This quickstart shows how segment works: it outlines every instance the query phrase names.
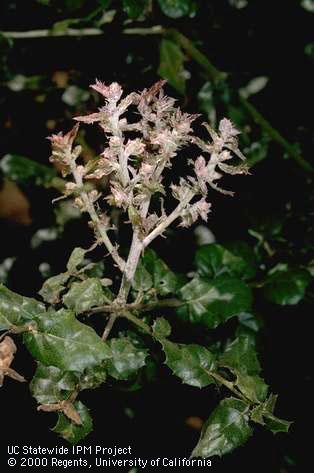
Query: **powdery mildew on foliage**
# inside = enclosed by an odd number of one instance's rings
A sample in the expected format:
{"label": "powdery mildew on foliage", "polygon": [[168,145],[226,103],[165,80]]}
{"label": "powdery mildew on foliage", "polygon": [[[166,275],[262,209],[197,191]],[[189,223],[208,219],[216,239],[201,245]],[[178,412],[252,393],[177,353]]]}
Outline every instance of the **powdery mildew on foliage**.
{"label": "powdery mildew on foliage", "polygon": [[[251,277],[252,269],[242,258],[218,245],[200,248],[196,256],[197,271],[190,281],[173,273],[154,251],[146,249],[157,237],[166,235],[167,228],[174,222],[188,228],[199,218],[206,222],[211,208],[209,192],[211,188],[224,194],[233,194],[216,184],[224,174],[248,174],[245,158],[238,147],[238,131],[227,118],[221,120],[217,131],[205,122],[208,140],[202,139],[195,134],[192,123],[199,117],[182,112],[173,99],[166,96],[163,90],[164,80],[147,89],[124,96],[120,84],[114,83],[107,85],[97,80],[91,87],[102,96],[104,103],[95,113],[74,118],[78,123],[66,134],[51,135],[52,154],[50,159],[66,179],[63,198],[73,198],[73,203],[81,212],[89,215],[90,225],[95,235],[95,242],[90,249],[74,248],[66,267],[66,271],[47,280],[39,292],[46,305],[12,292],[0,286],[0,329],[12,333],[24,333],[24,343],[39,364],[30,388],[39,405],[38,410],[58,413],[58,422],[54,430],[72,443],[78,442],[92,430],[92,421],[88,410],[77,398],[81,390],[97,388],[109,378],[120,381],[133,380],[141,370],[145,370],[148,352],[145,341],[149,335],[164,352],[166,366],[185,383],[200,388],[215,384],[231,392],[232,396],[222,400],[210,417],[193,452],[194,456],[208,457],[228,453],[246,441],[252,433],[251,422],[260,423],[275,432],[288,430],[290,423],[273,416],[276,396],[268,393],[268,387],[260,376],[261,368],[258,361],[253,336],[241,332],[218,353],[217,349],[194,344],[179,344],[169,339],[173,329],[164,317],[153,318],[155,310],[162,306],[172,308],[180,320],[212,330],[232,317],[243,315],[250,318],[251,292],[245,281]],[[85,163],[80,157],[82,149],[74,143],[81,123],[100,126],[103,132],[104,144],[100,156]],[[116,294],[110,289],[112,282],[105,274],[96,276],[97,263],[85,263],[86,254],[101,243],[121,273],[120,286]],[[119,209],[121,221],[132,226],[132,240],[127,258],[123,258],[119,242],[112,240],[114,225],[111,217],[113,208]],[[25,380],[10,368],[16,348],[12,339],[6,335],[0,345],[0,385],[5,374],[21,381]],[[173,176],[173,182],[164,179],[177,155],[179,160],[188,155],[188,146],[201,151],[194,161],[186,157],[191,171],[187,176]],[[77,320],[77,316],[103,315],[106,322],[101,338],[91,327]],[[135,329],[113,339],[111,331],[119,318],[127,319]],[[229,274],[221,277],[220,267]]]}

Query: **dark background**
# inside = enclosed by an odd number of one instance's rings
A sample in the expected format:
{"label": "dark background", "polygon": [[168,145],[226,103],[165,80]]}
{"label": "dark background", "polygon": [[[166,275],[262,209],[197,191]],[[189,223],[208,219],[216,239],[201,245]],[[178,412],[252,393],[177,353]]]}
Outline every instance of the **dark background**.
{"label": "dark background", "polygon": [[[154,36],[126,36],[121,33],[126,16],[120,8],[113,23],[105,25],[103,36],[84,38],[45,38],[18,40],[9,45],[2,39],[2,77],[0,91],[0,156],[10,153],[23,155],[43,164],[48,164],[49,150],[47,120],[55,120],[57,132],[71,127],[71,117],[79,110],[94,109],[93,99],[72,109],[62,102],[60,89],[51,81],[55,71],[68,71],[72,82],[84,89],[97,77],[107,83],[113,80],[120,82],[127,91],[140,90],[158,80],[159,46],[160,37]],[[304,53],[305,46],[313,40],[313,15],[302,8],[297,1],[250,1],[246,8],[238,10],[225,1],[199,2],[201,11],[193,18],[169,19],[157,7],[141,26],[159,24],[174,26],[191,38],[197,40],[201,49],[219,69],[228,72],[234,90],[258,75],[270,77],[267,86],[252,99],[253,103],[291,143],[299,142],[305,159],[312,161],[313,129],[312,97],[313,79],[313,58]],[[259,428],[246,445],[222,459],[213,458],[213,471],[262,471],[281,473],[298,471],[311,441],[305,432],[312,409],[311,370],[311,354],[312,335],[310,324],[313,312],[310,301],[306,300],[296,307],[264,307],[261,300],[258,310],[263,313],[264,325],[260,341],[265,380],[279,396],[278,416],[295,421],[290,434],[275,436]],[[124,392],[107,386],[81,395],[93,414],[95,430],[83,443],[90,444],[132,446],[136,457],[188,457],[200,433],[186,425],[186,417],[195,416],[205,419],[217,403],[220,394],[211,388],[200,390],[182,385],[163,368],[161,380],[136,392]],[[259,218],[285,218],[286,204],[290,202],[294,211],[284,224],[284,236],[290,242],[289,257],[293,258],[313,237],[310,222],[313,215],[312,178],[291,159],[284,159],[284,153],[277,144],[271,143],[266,159],[255,166],[250,177],[237,179],[231,184],[238,194],[234,199],[213,195],[214,210],[208,223],[218,241],[239,239],[251,242],[247,229]],[[26,227],[6,219],[0,220],[1,241],[0,259],[15,255],[16,260],[7,280],[9,288],[25,295],[35,295],[43,282],[38,267],[43,260],[50,263],[54,274],[63,270],[64,261],[74,246],[88,244],[91,237],[83,222],[75,220],[67,224],[61,237],[34,250],[30,246],[31,237],[37,229],[49,227],[55,221],[51,201],[58,193],[25,182],[20,186],[31,204],[32,224]],[[46,428],[54,423],[55,414],[36,413],[36,402],[30,397],[27,386],[7,380],[1,391],[1,415],[3,458],[6,444],[58,445],[67,444]],[[0,7],[0,31],[49,28],[53,23],[70,15],[61,8],[48,9],[34,1],[2,1]],[[180,271],[191,270],[195,245],[193,232],[179,230],[171,239],[156,242],[155,247],[173,268]],[[196,111],[198,106],[196,95],[205,80],[195,64],[187,63],[191,74],[185,99],[177,96],[187,111]],[[11,91],[6,84],[16,74],[42,76],[41,90]],[[21,345],[14,365],[30,379],[34,371],[34,363]],[[88,14],[87,2],[79,11],[70,12],[71,17]],[[100,144],[98,135],[90,135],[90,144],[97,150]],[[289,251],[285,248],[278,247],[277,260]],[[217,114],[224,114],[224,105],[217,102]],[[43,103],[35,99],[40,94],[46,95]],[[133,419],[126,414],[125,408],[133,410]],[[167,85],[167,93],[175,95],[174,89]],[[127,64],[126,59],[131,53],[133,62]]]}

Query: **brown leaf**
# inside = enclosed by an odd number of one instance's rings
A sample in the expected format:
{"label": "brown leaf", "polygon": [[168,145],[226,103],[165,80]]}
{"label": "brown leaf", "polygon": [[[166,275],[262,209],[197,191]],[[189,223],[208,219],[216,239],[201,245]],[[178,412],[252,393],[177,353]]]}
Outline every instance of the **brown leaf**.
{"label": "brown leaf", "polygon": [[3,382],[5,376],[8,376],[15,380],[21,382],[25,382],[24,377],[20,375],[14,370],[10,367],[17,349],[15,344],[11,337],[6,336],[0,344],[0,387],[2,386]]}
{"label": "brown leaf", "polygon": [[80,416],[74,407],[72,403],[68,402],[65,402],[62,410],[65,415],[74,423],[78,425],[82,425],[82,422]]}
{"label": "brown leaf", "polygon": [[204,423],[204,422],[200,417],[196,416],[191,416],[185,419],[185,424],[189,427],[195,430],[201,430]]}
{"label": "brown leaf", "polygon": [[30,205],[28,200],[24,194],[15,183],[5,178],[4,184],[0,192],[0,218],[4,218],[15,222],[24,225],[30,225],[32,221],[31,222],[30,209]]}
{"label": "brown leaf", "polygon": [[82,425],[82,422],[80,416],[76,410],[73,404],[68,400],[64,400],[56,403],[48,404],[43,404],[39,406],[38,406],[37,410],[39,411],[50,412],[57,412],[57,411],[61,412],[67,417],[74,423],[77,425]]}

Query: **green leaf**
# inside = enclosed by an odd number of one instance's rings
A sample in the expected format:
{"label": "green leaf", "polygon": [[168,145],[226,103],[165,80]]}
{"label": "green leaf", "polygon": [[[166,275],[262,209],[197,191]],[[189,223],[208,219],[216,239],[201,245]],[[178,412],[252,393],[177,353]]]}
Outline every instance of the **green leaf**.
{"label": "green leaf", "polygon": [[78,321],[72,311],[63,309],[57,312],[50,310],[45,315],[36,318],[37,325],[37,329],[24,334],[24,340],[27,347],[35,359],[47,366],[56,366],[62,370],[82,372],[87,368],[98,365],[106,359],[110,358],[110,351],[108,347],[101,339],[92,328]]}
{"label": "green leaf", "polygon": [[93,424],[92,419],[87,408],[79,401],[74,402],[74,406],[80,417],[83,425],[77,425],[72,422],[62,413],[58,413],[58,420],[56,425],[52,430],[57,433],[66,440],[72,444],[76,444],[86,437],[93,429]]}
{"label": "green leaf", "polygon": [[29,183],[30,180],[34,180],[36,185],[44,185],[49,183],[56,176],[56,172],[53,168],[37,163],[37,162],[23,156],[12,154],[7,154],[0,160],[0,167],[4,174],[11,179],[19,183]]}
{"label": "green leaf", "polygon": [[34,376],[30,384],[30,389],[32,394],[36,399],[39,404],[45,404],[56,403],[69,397],[69,394],[75,390],[77,378],[73,372],[65,372],[54,366],[46,366],[40,363],[39,363]]}
{"label": "green leaf", "polygon": [[111,352],[111,357],[107,364],[107,370],[109,375],[118,380],[127,380],[132,375],[145,365],[145,361],[147,354],[147,350],[136,348],[126,336],[122,338],[112,339],[109,341],[109,345]]}
{"label": "green leaf", "polygon": [[68,261],[67,265],[67,269],[70,273],[74,273],[78,270],[78,266],[83,262],[86,252],[83,248],[77,247],[72,252]]}
{"label": "green leaf", "polygon": [[210,371],[214,369],[215,363],[215,356],[204,347],[194,344],[187,345],[177,344],[164,339],[161,341],[166,357],[166,364],[173,372],[177,376],[186,384],[201,388],[209,385],[215,382],[210,373]]}
{"label": "green leaf", "polygon": [[[140,267],[140,271],[146,270],[141,276],[140,272],[136,277],[136,286],[140,291],[141,287],[137,284],[142,280],[142,290],[147,290],[144,288],[151,288],[150,284],[152,279],[152,286],[158,294],[163,295],[167,295],[172,293],[176,293],[179,283],[177,276],[172,272],[163,260],[159,258],[153,250],[150,249],[145,251],[145,253],[141,260]],[[150,276],[150,279],[147,274],[147,272]]]}
{"label": "green leaf", "polygon": [[67,273],[61,273],[55,276],[53,276],[47,279],[38,293],[45,301],[51,304],[55,304],[60,302],[60,296],[61,292],[65,289],[65,283],[69,280],[70,275],[66,272]]}
{"label": "green leaf", "polygon": [[124,10],[130,18],[135,19],[142,15],[145,11],[148,5],[148,0],[123,0],[123,8]]}
{"label": "green leaf", "polygon": [[171,327],[168,321],[164,318],[163,317],[159,317],[154,321],[153,328],[153,333],[156,338],[164,338],[168,337],[171,333]]}
{"label": "green leaf", "polygon": [[284,420],[272,415],[268,414],[266,414],[264,418],[265,424],[265,426],[275,434],[281,432],[287,433],[292,423],[292,422]]}
{"label": "green leaf", "polygon": [[264,401],[267,395],[268,391],[268,386],[260,376],[256,375],[251,376],[244,373],[240,371],[235,370],[236,378],[236,385],[246,398],[250,400],[255,403],[259,403]]}
{"label": "green leaf", "polygon": [[100,306],[104,304],[106,300],[103,290],[102,285],[100,280],[96,278],[90,278],[86,280],[81,282],[74,282],[71,287],[67,294],[63,298],[63,302],[69,309],[73,309],[77,314],[84,312],[96,306]]}
{"label": "green leaf", "polygon": [[242,331],[245,326],[245,329],[248,329],[254,332],[258,332],[261,328],[263,325],[261,320],[259,319],[254,315],[250,313],[241,313],[238,318],[240,325],[237,330],[237,334]]}
{"label": "green leaf", "polygon": [[193,0],[157,0],[163,13],[169,17],[174,18],[179,18],[183,16],[194,16],[196,12],[197,8],[197,3]]}
{"label": "green leaf", "polygon": [[288,269],[279,269],[269,275],[264,283],[263,290],[264,296],[270,301],[276,304],[283,305],[295,305],[303,299],[306,289],[310,282],[311,278],[310,273],[303,269],[298,269],[292,270]]}
{"label": "green leaf", "polygon": [[213,412],[205,424],[199,441],[192,453],[192,457],[200,457],[207,458],[215,455],[222,456],[233,451],[236,448],[245,443],[252,434],[252,430],[248,423],[249,418],[248,411],[248,405],[242,401],[232,397],[222,400]]}
{"label": "green leaf", "polygon": [[34,319],[39,314],[45,312],[45,306],[41,303],[34,299],[22,296],[10,290],[4,286],[0,284],[0,330],[5,330],[10,329],[12,325],[21,325]]}
{"label": "green leaf", "polygon": [[80,378],[79,383],[80,390],[89,389],[93,389],[99,386],[105,382],[107,375],[105,364],[97,366],[95,366],[86,369]]}
{"label": "green leaf", "polygon": [[138,291],[146,292],[147,291],[153,287],[153,281],[152,277],[145,267],[142,261],[141,260],[137,267],[134,277],[132,285],[135,290]]}
{"label": "green leaf", "polygon": [[158,73],[161,77],[167,80],[180,94],[184,95],[186,90],[186,80],[184,66],[185,56],[182,51],[180,47],[174,42],[170,40],[166,39],[162,39],[160,47],[160,63]]}
{"label": "green leaf", "polygon": [[256,266],[254,254],[250,247],[244,243],[240,242],[236,242],[229,245],[229,249],[215,243],[204,245],[197,249],[195,257],[195,264],[201,277],[212,278],[225,274],[236,277],[240,277],[246,280],[255,276],[256,272]]}
{"label": "green leaf", "polygon": [[245,373],[249,375],[258,375],[261,371],[261,367],[257,355],[255,347],[255,343],[252,338],[247,335],[241,335],[231,342],[229,342],[219,360],[219,364],[222,366],[240,371]]}
{"label": "green leaf", "polygon": [[240,335],[235,340],[228,344],[219,361],[220,366],[228,368],[235,374],[236,378],[235,384],[245,397],[255,403],[263,402],[266,398],[268,391],[268,387],[264,381],[259,375],[261,368],[255,348],[255,343],[253,338],[247,335]]}
{"label": "green leaf", "polygon": [[259,424],[263,425],[270,430],[275,434],[279,432],[288,432],[289,429],[292,422],[287,421],[277,417],[273,414],[275,406],[277,399],[277,395],[271,394],[265,401],[252,409],[250,416],[252,421]]}
{"label": "green leaf", "polygon": [[201,323],[209,328],[213,328],[233,317],[250,310],[252,299],[251,291],[245,283],[238,279],[226,277],[219,277],[209,282],[196,277],[191,281],[179,290],[182,300],[186,302],[183,306],[178,308],[177,312],[180,317],[193,323]]}

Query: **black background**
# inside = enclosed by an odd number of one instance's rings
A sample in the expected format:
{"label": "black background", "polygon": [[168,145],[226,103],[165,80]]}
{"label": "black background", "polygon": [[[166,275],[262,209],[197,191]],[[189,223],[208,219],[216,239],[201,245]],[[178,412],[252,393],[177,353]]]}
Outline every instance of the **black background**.
{"label": "black background", "polygon": [[[312,136],[306,131],[313,128],[312,100],[313,64],[304,53],[304,46],[312,40],[313,17],[293,1],[277,2],[254,1],[251,6],[239,11],[229,7],[226,1],[213,1],[205,9],[204,14],[192,20],[185,19],[174,22],[176,26],[191,37],[202,37],[202,48],[217,67],[232,74],[233,84],[240,85],[252,77],[263,75],[270,77],[268,85],[254,100],[257,106],[290,141],[302,140],[305,157],[311,159]],[[265,326],[260,343],[266,381],[279,396],[278,415],[295,421],[290,434],[274,436],[260,428],[247,444],[221,460],[214,457],[212,471],[230,472],[234,470],[282,473],[298,470],[286,458],[292,458],[300,464],[312,442],[305,432],[312,409],[313,392],[310,383],[311,362],[310,349],[312,340],[310,307],[303,303],[296,308],[274,308],[265,315]],[[95,429],[83,443],[87,445],[122,446],[131,445],[135,456],[147,457],[188,457],[200,434],[184,425],[187,416],[199,416],[206,419],[219,399],[219,392],[210,387],[201,391],[181,384],[163,368],[161,381],[134,393],[122,392],[106,386],[95,391],[81,394],[80,398],[91,408]],[[73,69],[80,71],[85,88],[97,77],[105,81],[118,80],[129,90],[142,88],[157,80],[158,39],[153,37],[142,39],[122,36],[117,26],[110,25],[102,38],[64,39],[59,38],[17,41],[8,58],[10,70],[23,74],[51,74],[54,70]],[[300,206],[307,200],[303,172],[291,161],[282,161],[278,155],[283,153],[273,145],[270,158],[256,167],[251,177],[235,184],[238,196],[235,200],[215,195],[215,209],[209,224],[218,239],[247,238],[248,215],[258,213],[270,214],[282,210],[288,197]],[[36,252],[29,250],[29,240],[35,230],[49,225],[53,218],[50,203],[52,195],[42,190],[25,188],[32,204],[33,226],[26,229],[4,222],[0,222],[1,238],[0,257],[19,255],[11,277],[10,288],[26,295],[34,295],[41,285],[38,264],[46,254],[56,271],[63,269],[64,260],[76,244],[87,244],[90,236],[78,222],[68,225],[63,240],[45,245]],[[23,154],[46,164],[49,153],[45,125],[46,119],[60,116],[60,98],[51,94],[48,105],[34,104],[32,96],[16,94],[3,88],[0,97],[0,119],[2,124],[9,115],[15,127],[1,132],[0,143],[1,156],[8,152]],[[8,379],[1,391],[1,471],[5,471],[6,444],[47,446],[68,444],[46,428],[54,426],[55,414],[36,413],[36,402],[30,397],[27,384],[18,384]],[[11,30],[47,27],[57,19],[45,17],[42,9],[33,2],[23,1],[16,10],[7,8],[6,1],[0,4],[0,29]],[[173,268],[182,271],[191,268],[194,246],[192,235],[180,230],[178,234],[167,242],[157,241],[155,246]],[[29,379],[33,376],[34,366],[30,356],[21,345],[14,366]],[[186,107],[192,111],[195,103],[194,80],[192,75],[190,99]],[[130,50],[137,59],[131,64],[126,66],[125,58]],[[126,406],[136,413],[132,420],[125,413]],[[147,60],[153,65],[149,71],[141,72]],[[157,12],[151,23],[158,23],[159,17]],[[65,130],[71,121],[63,120]]]}

